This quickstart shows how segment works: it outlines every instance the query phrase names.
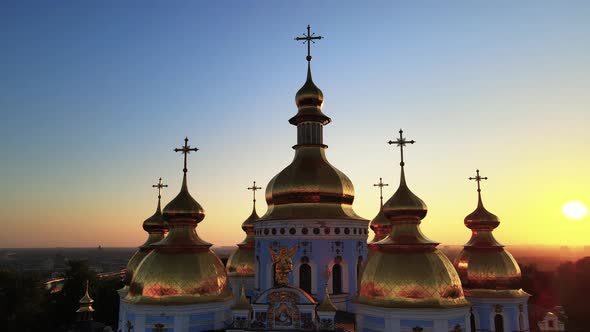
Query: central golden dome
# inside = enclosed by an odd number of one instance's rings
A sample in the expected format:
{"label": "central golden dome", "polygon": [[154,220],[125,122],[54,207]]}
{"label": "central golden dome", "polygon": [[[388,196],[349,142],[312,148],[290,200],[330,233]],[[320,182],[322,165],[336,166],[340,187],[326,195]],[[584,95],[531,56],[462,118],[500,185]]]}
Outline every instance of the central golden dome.
{"label": "central golden dome", "polygon": [[266,190],[266,200],[268,204],[268,211],[260,220],[287,219],[353,219],[364,220],[352,210],[352,203],[354,199],[354,191],[353,184],[347,176],[329,163],[326,158],[324,148],[315,146],[298,146],[292,163],[275,176],[268,184]]}
{"label": "central golden dome", "polygon": [[329,123],[330,119],[321,110],[323,103],[323,95],[320,89],[313,83],[310,66],[308,61],[307,80],[296,96],[297,114],[290,119],[290,123],[297,126],[298,138],[293,161],[270,181],[266,188],[266,200],[268,204],[268,212],[260,218],[261,221],[287,219],[345,219],[364,220],[353,211],[354,189],[352,183],[348,177],[329,163],[324,152],[327,146],[323,144],[323,126]]}

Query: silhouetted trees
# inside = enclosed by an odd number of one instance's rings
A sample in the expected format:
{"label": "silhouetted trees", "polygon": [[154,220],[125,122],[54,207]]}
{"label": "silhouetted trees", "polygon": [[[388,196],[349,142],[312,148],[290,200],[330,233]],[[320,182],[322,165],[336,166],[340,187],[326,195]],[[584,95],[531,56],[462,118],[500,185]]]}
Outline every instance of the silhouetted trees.
{"label": "silhouetted trees", "polygon": [[[569,332],[587,332],[590,325],[590,317],[587,302],[590,297],[590,257],[586,257],[574,262],[567,262],[560,265],[555,272],[539,271],[534,265],[522,267],[523,283],[523,289],[532,295],[529,302],[530,327],[532,332],[538,331],[537,322],[543,318],[544,314],[548,311],[553,311],[556,306],[562,306],[568,318],[562,317],[566,324],[566,330]],[[558,311],[554,313],[559,315]]]}
{"label": "silhouetted trees", "polygon": [[90,284],[90,295],[95,301],[93,305],[96,311],[94,317],[96,321],[103,322],[115,328],[117,321],[119,298],[117,292],[123,285],[122,281],[117,278],[97,278],[97,274],[89,268],[85,261],[69,261],[62,291],[52,294],[45,290],[43,282],[38,276],[10,271],[0,271],[0,320],[3,324],[0,329],[4,331],[67,331],[76,319],[76,311],[79,307],[79,300],[84,295],[86,279]]}

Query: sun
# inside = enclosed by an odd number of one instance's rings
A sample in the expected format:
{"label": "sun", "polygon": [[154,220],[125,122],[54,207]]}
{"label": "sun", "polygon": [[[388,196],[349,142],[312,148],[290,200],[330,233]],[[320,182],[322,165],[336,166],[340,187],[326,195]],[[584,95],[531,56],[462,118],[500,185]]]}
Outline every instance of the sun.
{"label": "sun", "polygon": [[564,215],[571,219],[578,220],[582,218],[587,215],[587,208],[580,202],[576,201],[572,201],[567,203],[562,207],[562,211]]}

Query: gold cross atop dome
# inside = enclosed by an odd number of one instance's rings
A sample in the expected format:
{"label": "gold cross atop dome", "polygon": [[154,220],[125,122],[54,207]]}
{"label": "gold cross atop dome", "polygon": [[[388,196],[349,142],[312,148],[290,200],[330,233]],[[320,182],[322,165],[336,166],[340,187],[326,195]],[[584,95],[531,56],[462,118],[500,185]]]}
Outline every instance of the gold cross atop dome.
{"label": "gold cross atop dome", "polygon": [[177,152],[181,152],[184,156],[184,165],[183,172],[186,173],[187,173],[187,155],[192,151],[196,152],[197,151],[200,149],[196,148],[191,148],[188,144],[189,139],[186,136],[184,140],[185,141],[185,145],[180,148],[175,148],[174,151]]}
{"label": "gold cross atop dome", "polygon": [[380,193],[380,206],[383,207],[383,188],[384,186],[388,186],[388,184],[383,183],[381,176],[379,179],[379,183],[375,184],[372,185],[378,187],[379,187]]}
{"label": "gold cross atop dome", "polygon": [[312,58],[311,53],[311,43],[315,43],[314,39],[315,40],[320,40],[324,38],[321,36],[315,36],[315,33],[311,33],[310,30],[310,25],[308,25],[307,28],[307,34],[304,34],[303,37],[296,37],[295,40],[298,41],[303,41],[304,44],[307,43],[307,56],[306,58],[308,62],[310,62]]}
{"label": "gold cross atop dome", "polygon": [[253,193],[253,201],[255,204],[256,200],[256,191],[262,189],[261,187],[257,187],[256,185],[256,181],[253,181],[253,185],[252,187],[248,187],[247,189],[252,191]]}
{"label": "gold cross atop dome", "polygon": [[404,160],[403,147],[405,147],[407,143],[408,144],[413,144],[416,142],[413,140],[406,140],[406,139],[403,135],[403,131],[401,128],[399,131],[399,138],[396,139],[396,141],[388,141],[388,144],[396,144],[400,149],[401,158],[400,165],[401,166],[403,167],[405,165]]}
{"label": "gold cross atop dome", "polygon": [[480,183],[482,180],[486,180],[489,178],[480,176],[480,172],[478,168],[476,171],[476,176],[474,177],[469,177],[469,180],[475,180],[477,183],[477,191],[480,192],[481,192]]}
{"label": "gold cross atop dome", "polygon": [[158,190],[158,197],[160,200],[161,196],[161,192],[162,188],[168,187],[168,185],[164,184],[163,185],[162,178],[159,178],[159,180],[157,184],[151,186],[154,188],[157,188]]}

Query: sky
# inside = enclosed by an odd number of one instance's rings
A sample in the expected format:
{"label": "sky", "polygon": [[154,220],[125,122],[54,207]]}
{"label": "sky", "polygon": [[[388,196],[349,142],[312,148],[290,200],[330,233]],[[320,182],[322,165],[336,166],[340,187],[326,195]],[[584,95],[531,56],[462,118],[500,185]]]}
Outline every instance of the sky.
{"label": "sky", "polygon": [[[407,184],[430,207],[421,229],[431,239],[450,245],[464,244],[471,234],[462,221],[476,206],[476,185],[467,179],[478,169],[490,179],[482,183],[484,205],[502,220],[495,237],[503,244],[590,245],[590,216],[575,221],[564,216],[560,207],[572,200],[590,206],[590,7],[587,1],[230,1],[1,1],[0,5],[0,182],[0,247],[51,247],[138,246],[147,238],[140,224],[156,210],[157,191],[150,186],[160,177],[170,186],[163,192],[163,205],[178,193],[182,174],[182,156],[171,150],[182,145],[185,135],[201,150],[189,156],[189,189],[205,209],[207,218],[196,228],[202,238],[216,245],[234,245],[245,237],[239,226],[251,211],[251,192],[246,189],[255,179],[264,189],[269,180],[292,161],[297,129],[287,122],[296,112],[294,96],[305,80],[306,47],[292,39],[303,34],[308,23],[316,34],[326,37],[312,46],[314,81],[325,93],[324,113],[333,119],[323,132],[329,161],[350,177],[355,187],[354,209],[362,216],[372,220],[379,208],[379,193],[373,184],[384,178],[386,199],[392,195],[399,181],[399,151],[385,142],[396,137],[400,128],[417,143],[405,149]],[[267,207],[261,194],[256,207],[261,216]]]}

